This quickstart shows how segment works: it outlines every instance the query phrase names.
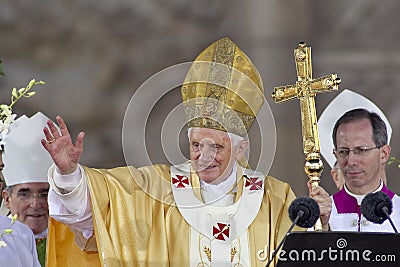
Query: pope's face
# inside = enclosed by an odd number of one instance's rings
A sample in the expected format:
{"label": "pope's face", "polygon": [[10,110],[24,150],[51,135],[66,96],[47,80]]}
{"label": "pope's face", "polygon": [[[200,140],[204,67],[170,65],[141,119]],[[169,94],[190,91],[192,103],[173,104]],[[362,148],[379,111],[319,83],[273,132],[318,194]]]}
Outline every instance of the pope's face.
{"label": "pope's face", "polygon": [[49,184],[44,182],[37,182],[33,183],[26,183],[13,185],[11,194],[5,190],[3,192],[3,197],[6,203],[6,207],[10,209],[12,215],[17,214],[17,220],[29,226],[35,234],[39,234],[47,228],[49,215],[47,197],[49,188]]}
{"label": "pope's face", "polygon": [[193,168],[196,172],[200,179],[207,183],[212,183],[217,184],[223,181],[231,174],[234,163],[242,157],[248,145],[248,141],[242,141],[233,148],[229,135],[225,132],[217,130],[205,128],[192,128],[189,138],[190,144],[190,156]]}

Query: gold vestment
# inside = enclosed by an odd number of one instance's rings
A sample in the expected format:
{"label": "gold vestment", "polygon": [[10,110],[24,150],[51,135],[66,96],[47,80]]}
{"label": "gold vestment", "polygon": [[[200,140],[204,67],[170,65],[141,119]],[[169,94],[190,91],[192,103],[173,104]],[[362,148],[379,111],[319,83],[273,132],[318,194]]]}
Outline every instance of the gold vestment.
{"label": "gold vestment", "polygon": [[[75,235],[64,225],[51,219],[49,227],[47,266],[111,266],[189,266],[189,241],[190,226],[183,218],[174,203],[170,181],[170,167],[166,165],[156,165],[139,169],[123,167],[106,170],[84,168],[87,176],[91,198],[95,236],[99,253],[81,251],[73,240]],[[251,257],[251,266],[265,266],[266,262],[258,259],[257,255],[260,250],[268,248],[268,254],[277,247],[291,224],[288,214],[288,208],[295,196],[289,185],[272,177],[266,177],[265,182],[265,188],[260,209],[256,217],[247,230]],[[145,192],[150,190],[161,202]]]}

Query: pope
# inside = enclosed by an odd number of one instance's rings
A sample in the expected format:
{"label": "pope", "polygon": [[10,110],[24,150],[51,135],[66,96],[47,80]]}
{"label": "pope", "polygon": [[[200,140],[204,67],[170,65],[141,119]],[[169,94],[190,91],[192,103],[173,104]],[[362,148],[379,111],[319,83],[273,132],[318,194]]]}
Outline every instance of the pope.
{"label": "pope", "polygon": [[48,266],[131,266],[264,266],[267,259],[256,255],[270,255],[285,235],[291,223],[288,214],[288,208],[295,196],[289,185],[274,178],[248,168],[243,159],[250,142],[246,136],[264,101],[262,80],[257,70],[248,57],[228,38],[223,38],[210,45],[197,57],[188,72],[181,89],[187,121],[190,152],[190,161],[176,166],[156,165],[137,168],[130,166],[111,169],[94,169],[78,164],[83,152],[84,132],[79,133],[74,144],[63,118],[57,116],[58,130],[52,121],[48,121],[42,143],[56,164],[49,169],[49,206],[51,218],[49,230],[48,257]]}

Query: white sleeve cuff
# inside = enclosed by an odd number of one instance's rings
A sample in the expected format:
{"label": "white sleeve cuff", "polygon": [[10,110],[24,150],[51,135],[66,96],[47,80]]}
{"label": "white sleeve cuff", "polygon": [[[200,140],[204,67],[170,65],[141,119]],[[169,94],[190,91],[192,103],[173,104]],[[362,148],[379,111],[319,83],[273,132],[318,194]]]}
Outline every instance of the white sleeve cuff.
{"label": "white sleeve cuff", "polygon": [[80,183],[82,178],[82,167],[79,165],[73,173],[65,175],[60,174],[57,167],[55,169],[54,167],[53,178],[56,186],[63,191],[64,195],[66,193],[72,192]]}
{"label": "white sleeve cuff", "polygon": [[56,169],[55,164],[49,170],[49,183],[52,190],[57,195],[59,200],[66,209],[71,213],[79,216],[84,214],[87,207],[81,203],[89,203],[88,187],[84,170],[80,164],[73,173],[66,175],[61,175]]}

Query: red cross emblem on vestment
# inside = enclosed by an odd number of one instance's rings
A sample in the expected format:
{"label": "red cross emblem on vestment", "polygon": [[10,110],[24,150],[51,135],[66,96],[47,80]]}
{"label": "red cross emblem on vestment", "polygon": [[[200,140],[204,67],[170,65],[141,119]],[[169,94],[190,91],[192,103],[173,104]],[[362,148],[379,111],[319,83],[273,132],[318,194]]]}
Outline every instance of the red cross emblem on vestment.
{"label": "red cross emblem on vestment", "polygon": [[224,241],[229,238],[230,226],[230,225],[222,223],[217,223],[217,225],[214,225],[213,228],[213,235],[216,239]]}
{"label": "red cross emblem on vestment", "polygon": [[175,187],[180,188],[184,188],[189,185],[189,179],[185,176],[180,175],[176,175],[176,177],[172,177],[172,183]]}
{"label": "red cross emblem on vestment", "polygon": [[246,187],[251,191],[258,190],[262,189],[262,183],[263,183],[262,179],[256,178],[252,178],[245,176],[245,187]]}

